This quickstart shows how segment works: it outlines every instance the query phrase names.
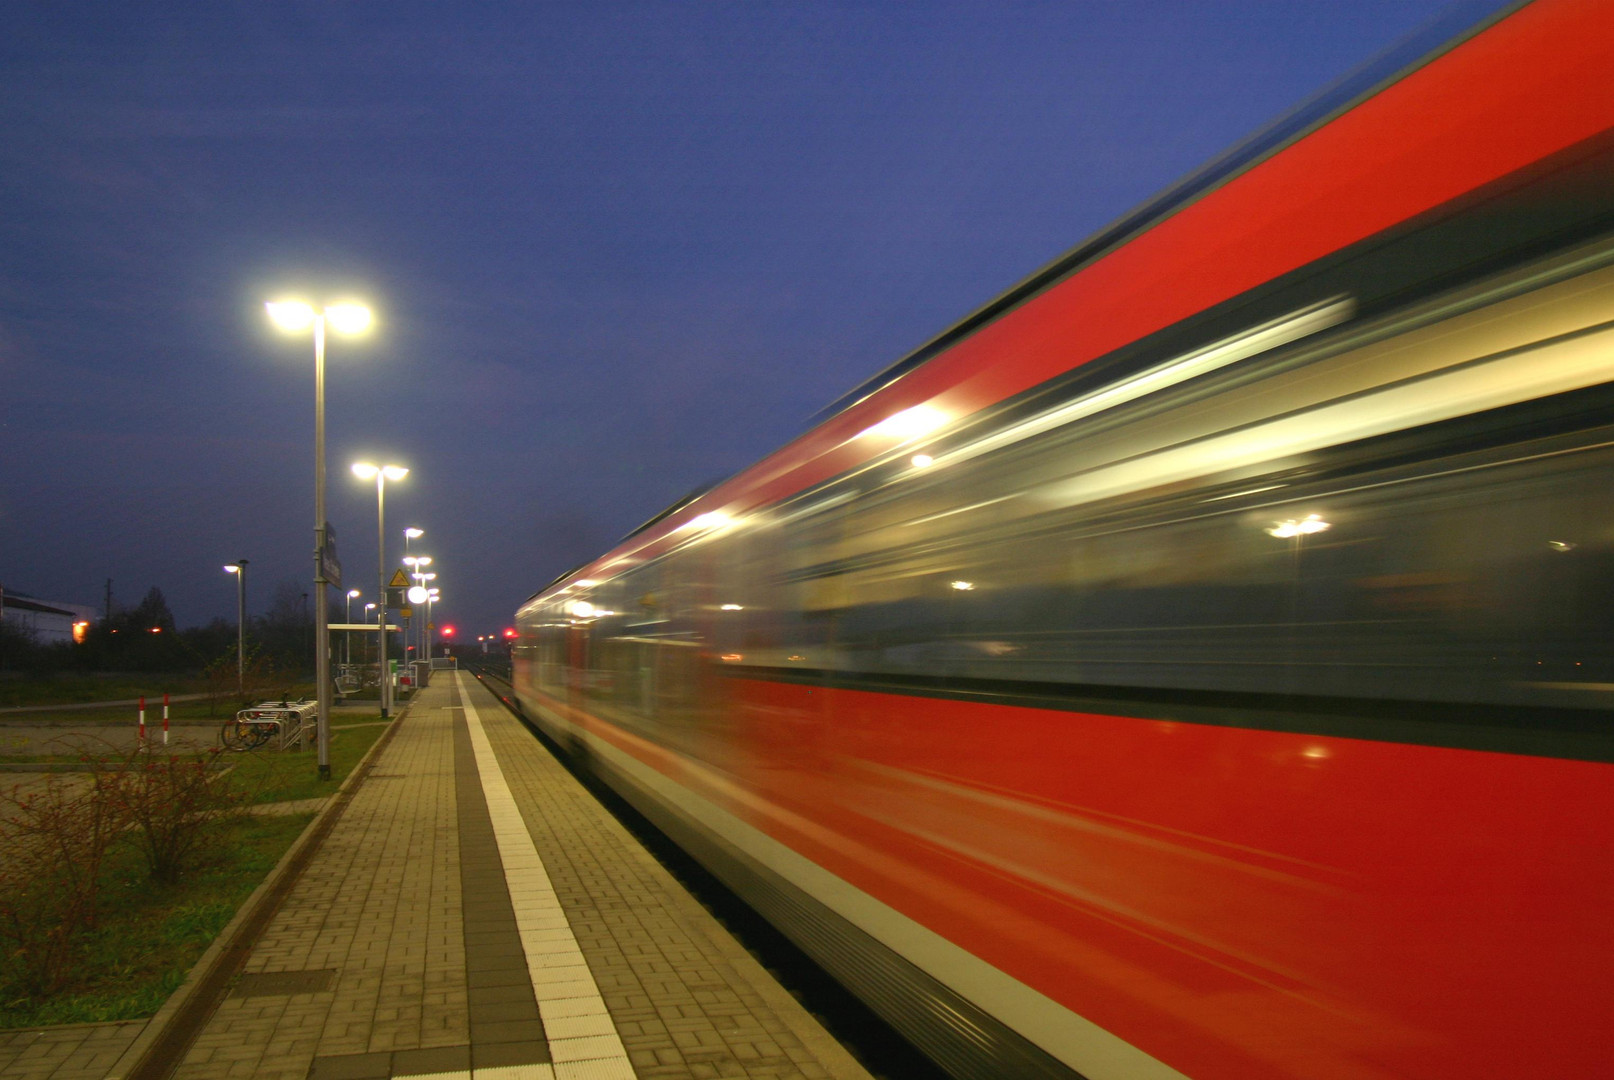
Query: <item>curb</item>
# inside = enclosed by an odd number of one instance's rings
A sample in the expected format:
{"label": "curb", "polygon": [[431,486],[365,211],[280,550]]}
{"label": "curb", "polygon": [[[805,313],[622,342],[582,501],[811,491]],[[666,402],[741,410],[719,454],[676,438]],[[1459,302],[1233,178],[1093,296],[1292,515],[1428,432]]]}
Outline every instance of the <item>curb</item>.
{"label": "curb", "polygon": [[[412,704],[407,702],[393,717],[387,729],[360,760],[320,812],[244,902],[171,995],[105,1075],[105,1080],[156,1080],[171,1074],[214,1009],[247,953],[337,821],[354,792],[367,776],[372,762],[389,742]],[[188,1033],[184,1028],[183,1020],[191,1020]]]}

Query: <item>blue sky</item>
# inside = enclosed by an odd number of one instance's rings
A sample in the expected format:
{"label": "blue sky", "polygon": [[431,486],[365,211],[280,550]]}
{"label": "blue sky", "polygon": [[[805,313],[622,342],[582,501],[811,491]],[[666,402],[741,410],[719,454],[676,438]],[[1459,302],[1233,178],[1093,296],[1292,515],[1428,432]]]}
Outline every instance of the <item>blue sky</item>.
{"label": "blue sky", "polygon": [[310,578],[312,518],[312,347],[270,331],[260,304],[275,295],[363,295],[380,313],[378,333],[329,348],[330,514],[351,585],[375,591],[375,492],[346,473],[360,456],[408,464],[411,477],[389,490],[389,543],[417,524],[441,571],[445,618],[476,634],[503,627],[522,598],[697,485],[731,473],[797,434],[816,410],[1210,158],[1452,8],[1445,0],[1067,3],[229,3],[98,6],[8,4],[0,26],[0,583],[47,598],[98,604],[107,576],[125,603],[161,586],[182,625],[234,614],[234,584],[218,567],[241,555],[253,560],[251,608],[261,611],[275,582]]}

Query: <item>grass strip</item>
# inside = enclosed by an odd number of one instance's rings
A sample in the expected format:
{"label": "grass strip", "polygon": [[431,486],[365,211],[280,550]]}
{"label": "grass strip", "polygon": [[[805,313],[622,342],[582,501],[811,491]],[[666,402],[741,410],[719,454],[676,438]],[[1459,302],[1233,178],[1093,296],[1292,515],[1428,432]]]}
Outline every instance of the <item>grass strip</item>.
{"label": "grass strip", "polygon": [[[220,861],[170,887],[151,882],[138,853],[128,844],[115,851],[107,867],[102,918],[95,930],[84,937],[71,981],[61,992],[43,1000],[17,995],[5,963],[0,959],[0,1028],[125,1020],[151,1016],[177,988],[205,950],[315,816],[308,814],[246,818],[232,825],[230,840]],[[331,780],[319,781],[314,750],[283,752],[266,749],[228,756],[229,780],[253,805],[331,796],[387,727],[369,725],[331,733]]]}
{"label": "grass strip", "polygon": [[214,867],[193,874],[176,886],[162,886],[148,880],[138,853],[125,849],[111,862],[108,906],[96,930],[85,937],[73,979],[60,993],[40,1000],[11,996],[0,1002],[0,1028],[123,1020],[151,1016],[180,984],[205,949],[314,817],[311,813],[295,816],[247,819],[232,826],[231,843],[223,859]]}

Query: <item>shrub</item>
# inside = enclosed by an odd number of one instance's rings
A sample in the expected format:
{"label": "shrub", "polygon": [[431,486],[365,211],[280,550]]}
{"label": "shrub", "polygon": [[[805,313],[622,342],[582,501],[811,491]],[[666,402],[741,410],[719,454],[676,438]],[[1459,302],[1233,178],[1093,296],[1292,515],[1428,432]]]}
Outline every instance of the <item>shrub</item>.
{"label": "shrub", "polygon": [[118,799],[111,796],[109,781],[117,773],[98,768],[87,775],[47,773],[31,788],[15,786],[0,795],[0,936],[11,981],[30,995],[48,995],[61,987],[70,972],[80,935],[95,926],[99,908],[101,868],[108,850],[127,824]]}
{"label": "shrub", "polygon": [[125,754],[120,769],[110,776],[105,788],[117,803],[116,812],[128,823],[132,839],[144,856],[151,878],[170,885],[190,871],[212,864],[222,853],[229,827],[243,814],[245,798],[230,782],[228,773],[221,768],[221,749],[181,750],[146,743]]}

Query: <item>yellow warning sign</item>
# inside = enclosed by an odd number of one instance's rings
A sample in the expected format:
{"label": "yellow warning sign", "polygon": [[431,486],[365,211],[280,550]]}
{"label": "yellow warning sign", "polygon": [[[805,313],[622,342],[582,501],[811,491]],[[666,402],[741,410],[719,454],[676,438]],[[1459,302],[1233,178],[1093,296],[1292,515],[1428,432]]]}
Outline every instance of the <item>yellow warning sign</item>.
{"label": "yellow warning sign", "polygon": [[407,587],[408,581],[404,571],[400,567],[395,573],[390,580],[388,584],[388,588],[400,588]]}

